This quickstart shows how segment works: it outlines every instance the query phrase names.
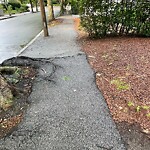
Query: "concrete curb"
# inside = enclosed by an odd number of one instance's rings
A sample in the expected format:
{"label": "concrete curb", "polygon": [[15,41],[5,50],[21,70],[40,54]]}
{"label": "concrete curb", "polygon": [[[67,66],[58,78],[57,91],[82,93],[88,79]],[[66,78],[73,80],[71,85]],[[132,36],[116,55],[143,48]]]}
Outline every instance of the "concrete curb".
{"label": "concrete curb", "polygon": [[43,29],[39,34],[34,37],[26,46],[17,53],[17,57],[18,56],[26,50],[29,46],[33,44],[36,40],[43,32]]}
{"label": "concrete curb", "polygon": [[0,16],[0,21],[3,20],[9,19],[20,16],[25,15],[31,13],[29,12],[26,12],[18,14],[13,14],[10,16],[6,15],[2,16]]}
{"label": "concrete curb", "polygon": [[0,21],[3,20],[4,20],[16,17],[17,16],[8,16],[6,17],[0,17]]}

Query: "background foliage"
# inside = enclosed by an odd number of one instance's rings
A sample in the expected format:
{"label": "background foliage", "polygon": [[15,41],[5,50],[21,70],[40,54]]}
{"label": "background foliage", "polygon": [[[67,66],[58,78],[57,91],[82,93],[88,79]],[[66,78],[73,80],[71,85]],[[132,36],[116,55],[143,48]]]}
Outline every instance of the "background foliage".
{"label": "background foliage", "polygon": [[29,7],[25,4],[23,4],[24,0],[21,4],[21,2],[17,0],[10,0],[8,1],[10,2],[1,4],[2,8],[6,14],[9,13],[7,14],[12,14],[25,12],[29,11]]}
{"label": "background foliage", "polygon": [[93,0],[80,0],[80,5],[81,21],[82,25],[90,35],[90,36],[97,37],[102,37],[108,35],[126,35],[133,34],[135,35],[150,36],[150,1],[148,0]]}

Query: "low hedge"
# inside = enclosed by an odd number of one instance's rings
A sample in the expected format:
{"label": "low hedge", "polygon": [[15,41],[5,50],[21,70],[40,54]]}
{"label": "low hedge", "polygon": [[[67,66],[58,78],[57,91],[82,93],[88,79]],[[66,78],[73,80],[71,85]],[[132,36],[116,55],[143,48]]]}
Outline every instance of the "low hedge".
{"label": "low hedge", "polygon": [[100,0],[80,0],[80,6],[81,22],[82,26],[86,29],[90,36],[97,37],[102,37],[108,35],[131,35],[129,34],[144,36],[150,37],[150,1],[148,0],[124,0],[120,1]]}

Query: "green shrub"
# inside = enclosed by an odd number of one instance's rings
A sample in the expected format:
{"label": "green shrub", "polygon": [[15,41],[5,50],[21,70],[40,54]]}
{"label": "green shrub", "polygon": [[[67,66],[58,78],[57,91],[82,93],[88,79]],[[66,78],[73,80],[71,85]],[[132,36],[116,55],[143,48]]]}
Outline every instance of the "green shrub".
{"label": "green shrub", "polygon": [[17,10],[13,10],[12,9],[11,14],[16,14],[17,12]]}
{"label": "green shrub", "polygon": [[12,9],[15,10],[15,8],[20,8],[21,6],[20,2],[19,2],[16,0],[9,0],[8,5],[11,5]]}
{"label": "green shrub", "polygon": [[80,0],[80,6],[81,6],[80,10],[81,18],[81,22],[82,26],[86,29],[90,36],[97,37],[102,37],[108,35],[127,35],[132,34],[146,36],[150,36],[150,2],[147,0],[136,0],[136,3],[135,0],[123,0],[120,2],[116,2],[108,0]]}
{"label": "green shrub", "polygon": [[47,6],[47,0],[44,0],[44,5]]}
{"label": "green shrub", "polygon": [[53,4],[59,4],[59,0],[52,0]]}
{"label": "green shrub", "polygon": [[19,10],[22,12],[26,12],[29,11],[29,7],[27,6],[28,5],[22,4]]}
{"label": "green shrub", "polygon": [[0,9],[3,9],[3,5],[1,3],[0,5]]}
{"label": "green shrub", "polygon": [[79,2],[76,0],[72,0],[71,2],[71,6],[72,14],[79,14]]}
{"label": "green shrub", "polygon": [[13,10],[11,5],[9,5],[7,9],[9,15],[11,16],[12,12],[12,10]]}

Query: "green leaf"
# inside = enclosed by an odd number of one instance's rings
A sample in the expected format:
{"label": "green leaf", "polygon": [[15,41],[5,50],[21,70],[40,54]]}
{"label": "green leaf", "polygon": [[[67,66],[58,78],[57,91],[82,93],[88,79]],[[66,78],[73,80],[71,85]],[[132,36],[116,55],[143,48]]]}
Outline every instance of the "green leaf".
{"label": "green leaf", "polygon": [[137,112],[140,112],[141,106],[137,106],[136,109]]}
{"label": "green leaf", "polygon": [[150,109],[150,106],[145,106],[147,105],[141,107],[146,110]]}
{"label": "green leaf", "polygon": [[149,113],[147,114],[145,115],[150,118],[150,113]]}
{"label": "green leaf", "polygon": [[63,76],[65,77],[61,78],[65,81],[67,81],[71,80],[71,78],[67,76]]}
{"label": "green leaf", "polygon": [[129,100],[128,105],[129,107],[134,106],[134,103],[130,101]]}

